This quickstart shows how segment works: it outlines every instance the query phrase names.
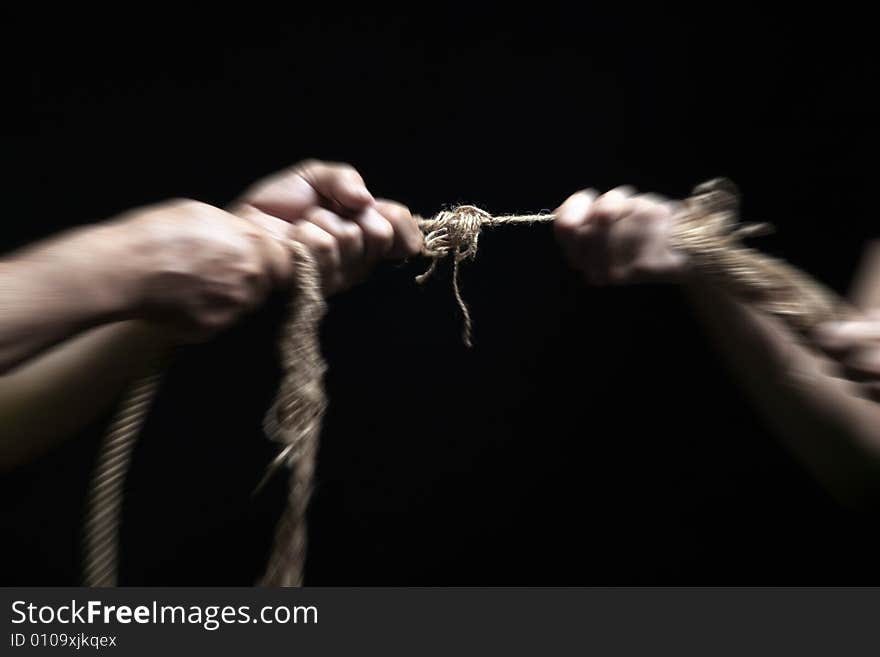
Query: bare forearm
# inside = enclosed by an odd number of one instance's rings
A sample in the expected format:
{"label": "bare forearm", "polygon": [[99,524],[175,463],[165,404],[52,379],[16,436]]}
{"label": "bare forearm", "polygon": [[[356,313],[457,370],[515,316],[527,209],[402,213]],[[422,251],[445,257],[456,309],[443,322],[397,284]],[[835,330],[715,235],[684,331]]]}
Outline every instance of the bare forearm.
{"label": "bare forearm", "polygon": [[[567,259],[592,284],[625,283],[649,280],[685,282],[710,330],[753,399],[802,461],[833,491],[857,504],[880,504],[880,403],[864,398],[864,374],[872,375],[876,398],[880,401],[880,322],[867,328],[849,326],[849,337],[837,330],[837,341],[852,348],[854,334],[875,347],[859,358],[830,361],[808,347],[779,321],[731,298],[690,264],[688,250],[678,250],[678,221],[697,221],[703,228],[720,226],[721,209],[733,213],[737,202],[728,185],[716,182],[706,186],[686,203],[687,214],[681,215],[682,206],[652,195],[634,195],[630,188],[617,188],[597,197],[591,189],[570,196],[556,211],[555,229]],[[880,249],[862,295],[880,300]],[[840,348],[824,345],[827,354]],[[849,381],[836,376],[850,375]]]}
{"label": "bare forearm", "polygon": [[77,432],[104,413],[131,381],[165,353],[170,345],[164,333],[154,326],[141,322],[130,321],[110,324],[92,329],[51,349],[4,376],[0,376],[0,467],[10,468],[37,458]]}
{"label": "bare forearm", "polygon": [[858,505],[872,505],[880,502],[880,405],[860,396],[854,384],[832,375],[831,363],[805,345],[779,321],[731,298],[704,282],[691,285],[690,291],[696,306],[732,368],[740,378],[756,405],[794,453],[816,477],[840,498]]}
{"label": "bare forearm", "polygon": [[112,225],[99,225],[69,232],[6,257],[0,263],[0,373],[5,372],[48,347],[85,329],[121,316],[126,308],[126,277],[119,273],[120,259]]}

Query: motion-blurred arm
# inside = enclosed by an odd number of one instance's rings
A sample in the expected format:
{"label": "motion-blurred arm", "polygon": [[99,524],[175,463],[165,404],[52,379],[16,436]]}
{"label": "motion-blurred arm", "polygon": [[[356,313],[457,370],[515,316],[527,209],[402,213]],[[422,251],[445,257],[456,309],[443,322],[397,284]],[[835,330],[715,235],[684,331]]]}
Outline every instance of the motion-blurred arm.
{"label": "motion-blurred arm", "polygon": [[[659,197],[635,194],[630,188],[619,188],[600,196],[588,190],[571,196],[557,211],[556,230],[566,256],[590,284],[623,284],[649,280],[678,282],[686,286],[701,317],[755,403],[801,461],[838,497],[858,506],[880,504],[880,404],[870,399],[871,382],[880,384],[880,320],[873,324],[874,344],[868,338],[872,333],[869,327],[855,333],[852,327],[830,327],[822,327],[810,344],[779,321],[730,296],[690,267],[687,255],[672,249],[670,237],[675,215],[675,205]],[[880,301],[880,261],[876,256],[869,258],[857,288],[861,307],[868,308]],[[874,353],[874,361],[865,357]]]}

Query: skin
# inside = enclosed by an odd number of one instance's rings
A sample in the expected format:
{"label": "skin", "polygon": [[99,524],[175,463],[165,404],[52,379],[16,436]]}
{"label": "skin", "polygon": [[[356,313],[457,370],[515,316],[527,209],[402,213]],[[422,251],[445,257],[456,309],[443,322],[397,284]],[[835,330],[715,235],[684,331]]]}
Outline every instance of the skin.
{"label": "skin", "polygon": [[109,322],[136,318],[153,319],[195,336],[219,330],[259,304],[273,285],[286,283],[293,274],[281,244],[252,223],[202,203],[178,200],[135,210],[113,220],[67,233],[33,246],[4,259],[0,273],[0,371],[7,371],[48,347],[83,330]]}
{"label": "skin", "polygon": [[685,286],[707,327],[755,403],[795,455],[840,501],[856,507],[875,508],[880,500],[880,404],[880,322],[880,249],[870,248],[851,302],[865,311],[863,320],[822,325],[807,340],[794,334],[784,324],[723,293],[690,266],[686,255],[670,246],[670,234],[676,214],[676,204],[657,196],[636,194],[632,188],[621,187],[600,195],[589,189],[573,194],[557,209],[556,233],[566,259],[591,285],[620,285],[651,281],[674,282]]}
{"label": "skin", "polygon": [[143,322],[129,321],[96,327],[47,350],[6,376],[0,377],[0,469],[8,470],[31,461],[48,452],[65,438],[74,435],[111,406],[122,389],[149,365],[151,356],[169,348],[170,344],[164,331]]}
{"label": "skin", "polygon": [[12,254],[0,261],[0,468],[11,468],[40,456],[106,411],[121,391],[151,360],[178,343],[206,340],[260,306],[272,289],[288,287],[295,274],[286,244],[292,238],[306,245],[319,264],[325,295],[330,296],[357,284],[382,259],[399,259],[420,253],[422,234],[405,205],[373,198],[358,171],[345,164],[308,161],[255,183],[227,211],[190,200],[176,200],[131,211],[109,221],[66,233]]}

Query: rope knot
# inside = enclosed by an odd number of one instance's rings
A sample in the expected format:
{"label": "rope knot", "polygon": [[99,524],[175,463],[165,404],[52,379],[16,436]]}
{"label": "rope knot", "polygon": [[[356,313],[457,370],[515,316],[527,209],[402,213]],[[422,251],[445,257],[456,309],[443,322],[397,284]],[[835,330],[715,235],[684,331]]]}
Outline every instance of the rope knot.
{"label": "rope knot", "polygon": [[489,213],[472,205],[462,205],[449,210],[442,211],[432,218],[423,223],[423,228],[426,232],[423,254],[433,260],[428,271],[418,277],[418,282],[424,282],[433,272],[438,261],[452,253],[456,262],[474,258],[477,253],[479,236],[483,223],[488,223],[492,217]]}
{"label": "rope knot", "polygon": [[435,271],[439,261],[452,253],[453,259],[453,284],[455,296],[464,319],[463,340],[466,346],[471,346],[471,318],[466,304],[461,296],[458,279],[459,273],[459,265],[462,261],[474,259],[477,253],[479,236],[484,223],[488,224],[493,219],[491,214],[473,205],[462,205],[449,210],[442,211],[430,220],[422,220],[421,225],[425,234],[423,255],[432,259],[430,266],[424,273],[415,278],[418,283],[424,283]]}
{"label": "rope knot", "polygon": [[424,283],[435,271],[440,260],[452,254],[453,266],[453,288],[455,297],[463,318],[463,340],[466,346],[471,347],[472,323],[469,310],[461,294],[459,283],[459,266],[462,261],[474,259],[477,253],[479,238],[482,228],[511,224],[521,224],[552,221],[554,216],[550,214],[516,215],[495,216],[473,205],[461,205],[449,210],[442,211],[430,219],[416,217],[420,227],[425,235],[422,253],[425,257],[431,258],[431,263],[425,272],[415,278],[418,283]]}

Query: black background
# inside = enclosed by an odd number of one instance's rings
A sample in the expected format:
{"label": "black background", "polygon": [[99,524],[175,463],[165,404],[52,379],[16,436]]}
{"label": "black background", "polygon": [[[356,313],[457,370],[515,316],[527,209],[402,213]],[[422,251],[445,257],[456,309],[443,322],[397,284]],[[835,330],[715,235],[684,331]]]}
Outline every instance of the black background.
{"label": "black background", "polygon": [[[282,13],[249,5],[223,10],[213,4],[31,14],[3,9],[4,117],[2,125],[3,245],[6,249],[146,203],[183,196],[222,205],[259,177],[307,157],[348,161],[360,169],[372,190],[424,214],[467,201],[497,213],[552,209],[575,189],[623,184],[680,197],[705,178],[728,175],[744,190],[747,218],[775,222],[779,234],[761,243],[845,293],[866,240],[874,236],[874,54],[868,17],[841,8],[789,12],[706,4],[701,14],[628,6],[556,10],[549,6],[484,10],[475,4],[414,7],[411,15],[292,6]],[[313,507],[308,584],[877,583],[873,518],[852,516],[836,506],[774,440],[727,375],[675,288],[587,289],[564,267],[548,226],[495,231],[482,237],[480,257],[463,272],[463,287],[475,317],[475,349],[464,349],[447,269],[422,289],[412,281],[425,262],[382,267],[368,283],[333,300],[324,335],[331,409],[325,426]],[[275,385],[273,347],[281,300],[230,333],[179,355],[135,457],[125,512],[122,584],[248,584],[262,564],[284,487],[280,480],[252,502],[248,495],[272,452],[258,430]],[[100,426],[39,463],[3,477],[3,584],[75,583],[82,503]]]}

